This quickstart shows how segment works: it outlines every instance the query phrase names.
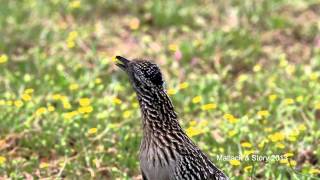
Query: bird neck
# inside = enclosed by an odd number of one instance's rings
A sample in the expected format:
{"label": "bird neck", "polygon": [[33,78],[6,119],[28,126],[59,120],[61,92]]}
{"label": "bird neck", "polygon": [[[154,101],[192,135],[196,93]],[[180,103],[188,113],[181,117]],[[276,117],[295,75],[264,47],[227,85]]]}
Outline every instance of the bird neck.
{"label": "bird neck", "polygon": [[172,129],[180,128],[177,118],[177,114],[175,113],[173,105],[170,99],[163,88],[154,88],[156,89],[151,89],[147,91],[137,91],[137,95],[141,110],[142,114],[142,121],[144,129],[144,130],[149,131],[166,131],[169,129],[174,128]]}
{"label": "bird neck", "polygon": [[[140,151],[145,151],[149,152],[151,146],[155,147],[159,147],[168,146],[168,144],[172,144],[176,149],[181,149],[186,144],[193,144],[182,129],[178,121],[177,115],[174,110],[174,108],[170,99],[163,88],[150,90],[143,92],[141,91],[137,91],[137,95],[141,109],[143,130],[143,137],[142,142],[140,147]],[[185,144],[180,143],[185,141]]]}

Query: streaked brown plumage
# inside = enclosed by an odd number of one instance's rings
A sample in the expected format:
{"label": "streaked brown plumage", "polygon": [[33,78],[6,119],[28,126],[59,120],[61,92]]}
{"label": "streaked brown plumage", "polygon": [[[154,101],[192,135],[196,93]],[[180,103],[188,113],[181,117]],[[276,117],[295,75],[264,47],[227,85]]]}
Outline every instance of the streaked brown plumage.
{"label": "streaked brown plumage", "polygon": [[120,61],[117,65],[126,72],[135,91],[136,91],[142,114],[143,137],[140,149],[140,166],[144,180],[181,180],[185,179],[208,180],[218,179],[219,180],[225,180],[229,178],[212,163],[208,157],[195,145],[182,129],[179,124],[177,115],[175,112],[171,101],[163,87],[163,80],[161,72],[157,65],[148,61],[140,60],[136,60],[130,61],[120,56],[115,57]]}

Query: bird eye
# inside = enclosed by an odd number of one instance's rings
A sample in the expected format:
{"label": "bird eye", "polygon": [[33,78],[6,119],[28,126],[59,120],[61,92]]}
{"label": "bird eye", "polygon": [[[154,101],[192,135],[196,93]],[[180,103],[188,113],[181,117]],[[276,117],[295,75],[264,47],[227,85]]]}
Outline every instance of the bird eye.
{"label": "bird eye", "polygon": [[145,72],[145,76],[153,83],[156,85],[163,85],[163,82],[162,75],[159,69],[156,65],[149,67]]}
{"label": "bird eye", "polygon": [[150,78],[150,79],[154,84],[159,85],[163,85],[163,81],[162,76],[160,72],[155,72]]}

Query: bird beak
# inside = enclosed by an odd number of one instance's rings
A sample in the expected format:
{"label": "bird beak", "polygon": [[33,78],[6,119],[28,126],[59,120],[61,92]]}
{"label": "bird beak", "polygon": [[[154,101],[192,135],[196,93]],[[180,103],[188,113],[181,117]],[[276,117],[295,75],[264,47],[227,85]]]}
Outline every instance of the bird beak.
{"label": "bird beak", "polygon": [[118,67],[125,71],[127,68],[130,61],[129,60],[125,58],[120,56],[116,56],[117,61],[118,60],[116,64]]}

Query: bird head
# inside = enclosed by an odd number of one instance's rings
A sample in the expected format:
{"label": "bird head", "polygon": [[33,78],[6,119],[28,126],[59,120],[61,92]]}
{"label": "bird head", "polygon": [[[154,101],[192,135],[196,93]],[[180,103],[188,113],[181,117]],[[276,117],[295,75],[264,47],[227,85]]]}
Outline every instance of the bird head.
{"label": "bird head", "polygon": [[118,61],[116,65],[127,73],[130,79],[131,83],[136,90],[138,90],[142,88],[145,90],[162,89],[164,84],[161,72],[158,66],[155,64],[148,61],[142,60],[129,60],[125,58],[120,56],[115,56]]}

